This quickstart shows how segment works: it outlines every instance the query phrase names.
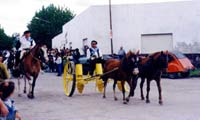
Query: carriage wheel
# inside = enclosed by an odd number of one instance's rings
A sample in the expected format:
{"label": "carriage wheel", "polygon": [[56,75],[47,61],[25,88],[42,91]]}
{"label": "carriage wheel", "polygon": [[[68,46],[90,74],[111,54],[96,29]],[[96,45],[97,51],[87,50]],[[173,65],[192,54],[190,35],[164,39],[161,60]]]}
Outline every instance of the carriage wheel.
{"label": "carriage wheel", "polygon": [[74,70],[75,72],[75,67],[73,66],[75,66],[73,62],[68,61],[65,66],[64,68],[63,79],[64,91],[66,95],[66,96],[71,97],[73,94],[75,90],[76,84],[76,76]]}

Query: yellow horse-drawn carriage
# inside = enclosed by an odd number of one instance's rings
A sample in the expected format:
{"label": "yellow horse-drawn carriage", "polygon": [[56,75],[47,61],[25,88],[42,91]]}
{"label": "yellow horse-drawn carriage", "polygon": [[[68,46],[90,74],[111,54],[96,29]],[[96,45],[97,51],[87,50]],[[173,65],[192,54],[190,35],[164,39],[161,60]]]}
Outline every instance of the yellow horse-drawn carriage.
{"label": "yellow horse-drawn carriage", "polygon": [[[90,67],[90,65],[87,61],[85,57],[79,59],[80,61],[79,63],[75,64],[74,60],[72,59],[67,59],[65,64],[64,67],[63,79],[64,91],[66,95],[67,96],[71,97],[74,93],[76,88],[80,94],[82,94],[85,86],[87,84],[90,82],[95,82],[96,85],[95,85],[99,92],[102,93],[104,88],[104,83],[101,78],[102,75],[109,74],[109,73],[114,71],[118,69],[117,68],[113,70],[106,73],[103,73],[103,67],[101,63],[97,63],[96,66],[96,70],[95,68],[94,74],[93,76],[89,75],[89,73],[88,71]],[[117,85],[118,85],[119,90],[123,90],[122,89],[120,81]],[[80,62],[82,61],[86,61],[84,62]]]}

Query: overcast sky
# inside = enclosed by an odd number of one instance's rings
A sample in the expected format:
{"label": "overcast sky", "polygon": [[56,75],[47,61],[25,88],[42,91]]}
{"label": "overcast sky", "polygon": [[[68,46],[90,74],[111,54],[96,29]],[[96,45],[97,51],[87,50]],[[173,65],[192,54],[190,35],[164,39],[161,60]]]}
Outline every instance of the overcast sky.
{"label": "overcast sky", "polygon": [[[89,6],[94,5],[104,5],[108,4],[108,0],[0,0],[0,24],[3,29],[4,27],[5,32],[9,35],[11,35],[16,32],[21,33],[28,28],[26,28],[26,27],[34,15],[36,11],[38,11],[43,5],[46,6],[47,6],[52,3],[56,5],[67,7],[71,9],[74,13],[78,15],[79,14],[84,10],[88,8]],[[138,3],[142,3],[159,2],[178,1],[184,1],[182,0],[112,0],[112,4],[121,4]]]}

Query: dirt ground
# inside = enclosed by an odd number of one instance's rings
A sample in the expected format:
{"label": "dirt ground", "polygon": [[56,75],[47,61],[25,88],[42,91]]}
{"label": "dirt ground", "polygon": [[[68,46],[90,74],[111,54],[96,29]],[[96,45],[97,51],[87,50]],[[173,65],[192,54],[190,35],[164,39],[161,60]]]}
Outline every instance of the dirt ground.
{"label": "dirt ground", "polygon": [[[164,103],[161,107],[158,103],[158,93],[157,88],[155,82],[152,82],[151,85],[150,97],[151,103],[147,104],[140,99],[140,95],[139,86],[137,86],[134,97],[130,101],[126,106],[122,102],[122,94],[118,91],[117,93],[119,100],[114,102],[112,88],[112,83],[109,83],[107,90],[107,98],[103,99],[101,94],[94,88],[95,84],[91,83],[87,84],[84,91],[82,95],[81,95],[76,91],[73,97],[67,97],[64,93],[62,81],[62,77],[58,77],[53,73],[45,73],[40,75],[37,81],[35,91],[35,99],[31,100],[30,101],[24,93],[21,98],[17,96],[17,90],[15,93],[14,97],[16,105],[24,120],[200,120],[200,78],[179,79],[175,80],[167,79],[162,79],[163,95],[163,99]],[[143,88],[146,89],[146,86]],[[15,79],[12,80],[16,81]]]}

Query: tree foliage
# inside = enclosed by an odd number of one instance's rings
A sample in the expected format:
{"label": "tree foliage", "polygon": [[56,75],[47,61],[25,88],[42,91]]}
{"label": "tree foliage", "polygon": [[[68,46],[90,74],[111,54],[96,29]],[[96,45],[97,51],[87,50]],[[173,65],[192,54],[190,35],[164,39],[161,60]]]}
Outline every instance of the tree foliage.
{"label": "tree foliage", "polygon": [[61,7],[57,7],[52,4],[49,5],[49,6],[45,8],[43,5],[42,9],[38,11],[40,12],[36,12],[30,23],[27,27],[31,32],[33,39],[37,42],[41,42],[47,45],[49,49],[52,45],[51,39],[57,35],[62,32],[62,27],[65,23],[69,21],[75,16],[69,9]]}
{"label": "tree foliage", "polygon": [[6,50],[12,49],[13,45],[14,42],[12,38],[7,35],[5,34],[7,33],[5,33],[3,28],[0,28],[0,50],[3,50],[8,49]]}
{"label": "tree foliage", "polygon": [[200,53],[200,42],[195,41],[195,42],[190,43],[188,44],[184,42],[178,42],[176,46],[175,45],[175,50],[180,51],[186,53]]}

